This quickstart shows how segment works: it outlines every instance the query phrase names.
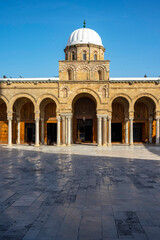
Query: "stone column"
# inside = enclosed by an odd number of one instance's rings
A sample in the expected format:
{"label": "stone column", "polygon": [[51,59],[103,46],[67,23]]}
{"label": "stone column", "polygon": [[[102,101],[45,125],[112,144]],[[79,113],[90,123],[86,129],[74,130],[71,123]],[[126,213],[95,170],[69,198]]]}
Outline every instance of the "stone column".
{"label": "stone column", "polygon": [[71,144],[71,118],[73,117],[69,116],[67,117],[68,121],[68,138],[67,145],[70,146]]}
{"label": "stone column", "polygon": [[35,121],[35,131],[36,129],[35,136],[35,146],[39,146],[39,118],[36,118]]}
{"label": "stone column", "polygon": [[156,121],[156,144],[159,144],[159,118],[157,118]]}
{"label": "stone column", "polygon": [[125,143],[128,144],[128,119],[126,117],[125,122]]}
{"label": "stone column", "polygon": [[152,124],[153,118],[151,116],[149,119],[149,143],[152,143]]}
{"label": "stone column", "polygon": [[97,124],[98,122],[97,126],[98,134],[97,133],[98,137],[98,141],[96,142],[98,142],[98,146],[101,146],[102,144],[102,117],[101,116],[97,116],[98,119]]}
{"label": "stone column", "polygon": [[103,119],[103,132],[102,130],[103,134],[103,146],[106,146],[107,144],[107,116],[104,116]]}
{"label": "stone column", "polygon": [[65,128],[66,125],[66,121],[65,116],[62,116],[62,145],[66,145],[66,128],[65,130],[66,126]]}
{"label": "stone column", "polygon": [[17,118],[17,144],[20,144],[20,120],[21,119]]}
{"label": "stone column", "polygon": [[57,117],[57,146],[61,145],[60,144],[60,117],[61,116]]}
{"label": "stone column", "polygon": [[12,146],[12,116],[9,116],[7,117],[8,121],[8,146]]}
{"label": "stone column", "polygon": [[68,142],[68,136],[67,138],[68,134],[68,126],[67,128],[68,124],[68,119],[69,118],[65,117],[65,127],[66,125],[65,130],[65,142],[66,146]]}
{"label": "stone column", "polygon": [[44,144],[44,118],[41,118],[41,143]]}
{"label": "stone column", "polygon": [[133,145],[133,118],[130,118],[130,145]]}
{"label": "stone column", "polygon": [[111,146],[112,145],[111,140],[111,121],[112,117],[110,115],[108,118],[108,146]]}

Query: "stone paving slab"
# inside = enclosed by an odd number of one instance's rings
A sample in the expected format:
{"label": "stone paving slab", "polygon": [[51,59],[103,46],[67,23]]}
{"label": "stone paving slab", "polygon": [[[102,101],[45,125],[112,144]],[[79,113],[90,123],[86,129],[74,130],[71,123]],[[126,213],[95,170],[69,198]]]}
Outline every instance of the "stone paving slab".
{"label": "stone paving slab", "polygon": [[87,146],[73,146],[74,150],[72,155],[72,148],[68,152],[57,150],[57,152],[47,152],[47,147],[44,152],[30,149],[0,147],[0,240],[91,240],[160,240],[160,161],[159,148],[151,146],[147,148],[143,146],[134,146],[130,154],[135,156],[129,157],[129,153],[122,153],[129,147],[114,146],[104,155],[104,151]]}

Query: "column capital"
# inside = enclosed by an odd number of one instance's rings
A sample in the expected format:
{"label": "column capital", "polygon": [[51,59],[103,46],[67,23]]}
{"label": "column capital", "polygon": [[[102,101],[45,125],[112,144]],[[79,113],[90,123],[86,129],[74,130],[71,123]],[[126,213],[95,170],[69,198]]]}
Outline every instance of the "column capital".
{"label": "column capital", "polygon": [[7,115],[7,119],[8,121],[13,119],[13,117],[9,115]]}
{"label": "column capital", "polygon": [[43,121],[44,121],[44,117],[41,117],[40,120]]}
{"label": "column capital", "polygon": [[108,116],[108,119],[111,120],[112,120],[112,116]]}
{"label": "column capital", "polygon": [[101,115],[97,115],[97,118],[100,119],[103,117]]}
{"label": "column capital", "polygon": [[38,117],[36,117],[35,120],[37,122],[39,122],[40,118]]}
{"label": "column capital", "polygon": [[156,116],[155,120],[156,118],[156,120],[160,120],[160,116]]}
{"label": "column capital", "polygon": [[57,118],[57,121],[60,121],[61,119],[61,117],[59,115]]}
{"label": "column capital", "polygon": [[135,118],[133,117],[129,117],[129,120],[133,120]]}
{"label": "column capital", "polygon": [[62,117],[71,116],[74,114],[70,113],[60,113],[61,118]]}
{"label": "column capital", "polygon": [[149,121],[153,121],[153,117],[151,115],[149,118]]}

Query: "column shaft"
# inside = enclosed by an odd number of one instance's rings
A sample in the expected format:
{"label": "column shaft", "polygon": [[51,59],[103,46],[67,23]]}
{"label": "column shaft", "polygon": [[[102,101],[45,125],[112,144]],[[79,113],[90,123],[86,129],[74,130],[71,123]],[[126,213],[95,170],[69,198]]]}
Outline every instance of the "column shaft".
{"label": "column shaft", "polygon": [[98,133],[98,146],[101,146],[102,144],[102,117],[100,116],[98,116],[98,127],[97,125]]}
{"label": "column shaft", "polygon": [[8,118],[8,145],[11,146],[12,146],[12,118]]}
{"label": "column shaft", "polygon": [[71,116],[69,116],[67,117],[68,121],[68,138],[67,145],[70,146],[71,144]]}
{"label": "column shaft", "polygon": [[39,119],[36,119],[35,121],[36,127],[35,125],[36,132],[35,145],[35,146],[39,146]]}
{"label": "column shaft", "polygon": [[130,119],[130,145],[133,145],[133,119]]}
{"label": "column shaft", "polygon": [[128,120],[129,119],[125,120],[125,143],[128,144]]}
{"label": "column shaft", "polygon": [[103,117],[103,132],[102,130],[103,138],[103,146],[106,146],[107,144],[107,118],[105,117]]}
{"label": "column shaft", "polygon": [[108,145],[110,146],[112,144],[111,141],[111,117],[109,117],[108,124]]}
{"label": "column shaft", "polygon": [[66,146],[68,142],[68,126],[67,128],[68,124],[68,118],[66,116],[65,121],[65,142]]}
{"label": "column shaft", "polygon": [[59,147],[60,143],[60,117],[57,117],[57,144]]}

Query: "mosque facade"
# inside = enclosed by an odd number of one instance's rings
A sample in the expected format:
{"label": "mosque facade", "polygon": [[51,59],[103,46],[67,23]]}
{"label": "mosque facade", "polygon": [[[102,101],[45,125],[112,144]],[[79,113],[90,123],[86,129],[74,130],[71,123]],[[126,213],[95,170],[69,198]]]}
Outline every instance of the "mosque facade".
{"label": "mosque facade", "polygon": [[109,70],[110,60],[104,60],[104,55],[105,49],[98,33],[91,29],[87,28],[81,28],[74,31],[69,37],[66,48],[64,50],[65,56],[65,60],[59,61],[59,78],[4,78],[0,79],[0,144],[8,144],[10,147],[13,144],[33,144],[38,147],[41,144],[68,146],[72,144],[94,144],[98,146],[109,146],[113,143],[123,143],[129,145],[136,143],[152,143],[159,144],[160,94],[160,78],[151,78],[147,77],[139,78],[114,78],[110,77]]}

